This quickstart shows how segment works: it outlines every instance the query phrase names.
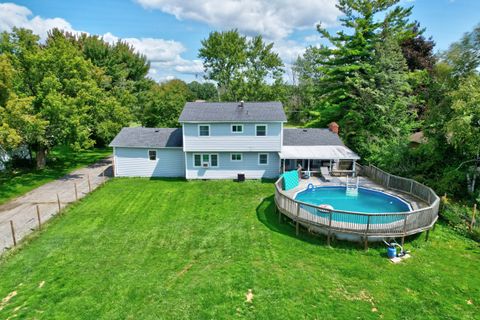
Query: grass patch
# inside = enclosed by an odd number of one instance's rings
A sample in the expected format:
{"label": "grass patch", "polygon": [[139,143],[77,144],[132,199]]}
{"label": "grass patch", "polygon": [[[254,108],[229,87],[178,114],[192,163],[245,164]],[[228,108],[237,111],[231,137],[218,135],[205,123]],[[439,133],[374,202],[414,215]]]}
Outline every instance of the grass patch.
{"label": "grass patch", "polygon": [[0,205],[14,198],[24,194],[40,186],[63,176],[78,168],[94,163],[112,154],[112,152],[110,148],[88,150],[76,152],[67,147],[59,147],[52,150],[48,157],[46,169],[41,170],[27,169],[16,169],[12,171],[0,172]]}
{"label": "grass patch", "polygon": [[334,243],[332,248],[326,247],[324,238],[309,236],[304,232],[296,238],[294,228],[287,224],[280,224],[274,211],[273,184],[250,180],[242,184],[226,181],[194,181],[130,179],[114,179],[73,206],[62,216],[55,219],[38,236],[0,262],[0,300],[8,296],[10,301],[0,304],[0,318],[11,317],[45,319],[243,319],[399,319],[476,318],[480,312],[480,281],[478,277],[480,250],[477,243],[460,236],[440,223],[426,243],[423,235],[408,240],[407,245],[413,257],[400,265],[393,265],[386,259],[384,246],[377,245],[365,252],[360,244]]}

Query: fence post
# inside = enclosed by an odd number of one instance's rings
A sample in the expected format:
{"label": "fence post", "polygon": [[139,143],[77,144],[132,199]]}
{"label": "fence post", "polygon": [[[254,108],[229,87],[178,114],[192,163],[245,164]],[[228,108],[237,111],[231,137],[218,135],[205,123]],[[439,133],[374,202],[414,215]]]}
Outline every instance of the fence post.
{"label": "fence post", "polygon": [[327,245],[330,246],[331,229],[332,217],[332,211],[329,211],[329,225],[327,239]]}
{"label": "fence post", "polygon": [[87,177],[89,192],[91,192],[92,191],[91,186],[90,175],[87,175]]}
{"label": "fence post", "polygon": [[77,185],[78,184],[74,183],[75,198],[75,200],[78,200],[78,198]]}
{"label": "fence post", "polygon": [[365,250],[368,251],[368,235],[370,224],[370,217],[372,216],[368,215],[367,225],[365,233],[364,242],[365,240],[364,247],[365,245]]}
{"label": "fence post", "polygon": [[36,205],[36,212],[38,221],[38,225],[40,231],[41,229],[41,219],[40,214],[39,205]]}
{"label": "fence post", "polygon": [[18,245],[17,244],[16,240],[14,227],[13,222],[14,221],[10,220],[11,233],[13,241],[14,246]]}
{"label": "fence post", "polygon": [[296,220],[296,234],[298,237],[299,233],[299,223],[298,219],[299,219],[300,208],[300,204],[298,202],[297,205]]}
{"label": "fence post", "polygon": [[280,225],[281,221],[281,214],[282,216],[281,210],[277,208],[278,214],[278,222]]}
{"label": "fence post", "polygon": [[57,195],[57,199],[58,209],[59,214],[61,210],[61,206],[60,199],[58,193],[55,195]]}
{"label": "fence post", "polygon": [[411,185],[410,188],[410,194],[414,193],[413,192],[413,184],[414,184],[413,180],[410,180]]}
{"label": "fence post", "polygon": [[403,233],[401,243],[402,249],[404,245],[404,242],[406,234],[407,218],[409,216],[405,215],[404,220]]}

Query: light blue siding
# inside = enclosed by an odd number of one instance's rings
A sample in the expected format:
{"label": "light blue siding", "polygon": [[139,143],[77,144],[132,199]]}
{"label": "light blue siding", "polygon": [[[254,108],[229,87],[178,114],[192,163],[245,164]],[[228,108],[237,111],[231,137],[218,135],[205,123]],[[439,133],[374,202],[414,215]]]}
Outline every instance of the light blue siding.
{"label": "light blue siding", "polygon": [[[125,148],[115,147],[114,152],[115,176],[122,177],[185,177],[185,157],[182,148],[166,148],[158,149],[136,148]],[[149,150],[157,150],[157,160],[149,160],[148,153]]]}
{"label": "light blue siding", "polygon": [[[246,152],[259,151],[281,151],[283,128],[282,122],[275,122],[241,123],[233,122],[235,123],[204,123],[210,125],[210,136],[199,136],[198,129],[199,124],[195,123],[183,123],[184,151],[190,152],[191,151],[242,151]],[[256,136],[256,125],[263,124],[267,125],[267,136]],[[232,124],[243,124],[243,133],[232,133],[231,128]]]}
{"label": "light blue siding", "polygon": [[232,152],[235,153],[243,153],[242,161],[231,161],[230,152],[218,152],[219,166],[217,167],[202,168],[194,167],[194,160],[193,155],[196,153],[203,153],[201,152],[187,152],[186,159],[187,163],[186,178],[189,179],[233,179],[237,178],[237,174],[241,172],[245,173],[247,179],[274,178],[279,175],[280,162],[278,153],[274,152],[268,152],[268,165],[262,165],[258,164],[258,154],[263,152]]}

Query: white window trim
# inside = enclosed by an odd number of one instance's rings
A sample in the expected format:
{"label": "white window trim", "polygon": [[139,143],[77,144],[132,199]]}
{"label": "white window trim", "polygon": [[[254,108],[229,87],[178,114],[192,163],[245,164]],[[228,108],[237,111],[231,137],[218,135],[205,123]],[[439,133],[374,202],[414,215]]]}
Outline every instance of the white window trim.
{"label": "white window trim", "polygon": [[[233,162],[242,162],[243,160],[243,153],[239,153],[233,152],[235,153],[230,153],[230,161]],[[232,159],[233,154],[234,155],[240,155],[240,160],[236,160]]]}
{"label": "white window trim", "polygon": [[[153,149],[148,149],[147,154],[148,160],[151,161],[157,161],[158,159],[158,154],[157,150]],[[150,159],[150,152],[153,151],[155,152],[155,159],[153,160]]]}
{"label": "white window trim", "polygon": [[[220,158],[218,153],[211,153],[213,154],[209,154],[209,163],[210,167],[217,168],[220,166]],[[211,164],[212,160],[211,162],[211,157],[212,155],[216,155],[217,159],[217,164],[216,166],[212,166]]]}
{"label": "white window trim", "polygon": [[200,156],[200,162],[201,164],[202,162],[202,154],[198,153],[194,153],[192,156],[193,163],[193,167],[196,168],[200,168],[202,167],[200,163],[200,165],[200,166],[195,165],[195,156],[198,155]]}
{"label": "white window trim", "polygon": [[[219,168],[220,158],[218,153],[194,153],[192,154],[193,168],[203,168],[203,157],[204,155],[208,155],[208,161],[209,167],[215,168]],[[215,166],[212,165],[211,155],[216,155],[217,157],[217,165]],[[201,162],[200,166],[195,165],[195,155],[199,155],[200,157]]]}
{"label": "white window trim", "polygon": [[[242,124],[231,124],[231,133],[236,134],[242,134],[244,131],[244,125]],[[235,126],[239,126],[241,127],[241,131],[233,131],[233,127]]]}
{"label": "white window trim", "polygon": [[[209,124],[198,124],[198,136],[201,137],[209,137],[211,134],[211,128]],[[208,127],[208,135],[206,136],[200,135],[200,127],[201,127],[204,126]]]}
{"label": "white window trim", "polygon": [[[258,165],[268,165],[269,163],[269,154],[267,153],[259,153],[258,156]],[[267,162],[265,163],[260,163],[260,156],[262,155],[266,155],[267,157]]]}
{"label": "white window trim", "polygon": [[268,136],[268,125],[266,124],[256,124],[255,127],[255,136],[263,137],[262,136],[257,135],[257,127],[260,126],[265,126],[265,136]]}

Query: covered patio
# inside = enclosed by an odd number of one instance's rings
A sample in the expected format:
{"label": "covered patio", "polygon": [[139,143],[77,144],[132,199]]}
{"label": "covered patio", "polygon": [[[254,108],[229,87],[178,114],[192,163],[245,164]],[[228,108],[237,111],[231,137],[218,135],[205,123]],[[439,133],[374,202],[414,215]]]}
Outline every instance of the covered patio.
{"label": "covered patio", "polygon": [[301,166],[303,172],[309,175],[317,175],[321,173],[323,168],[327,168],[329,173],[333,175],[354,175],[356,168],[356,161],[360,159],[358,155],[344,145],[322,145],[320,146],[284,146],[279,154],[281,161],[281,172],[296,170]]}

